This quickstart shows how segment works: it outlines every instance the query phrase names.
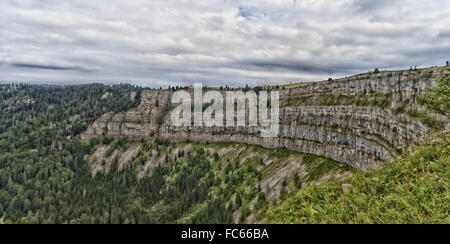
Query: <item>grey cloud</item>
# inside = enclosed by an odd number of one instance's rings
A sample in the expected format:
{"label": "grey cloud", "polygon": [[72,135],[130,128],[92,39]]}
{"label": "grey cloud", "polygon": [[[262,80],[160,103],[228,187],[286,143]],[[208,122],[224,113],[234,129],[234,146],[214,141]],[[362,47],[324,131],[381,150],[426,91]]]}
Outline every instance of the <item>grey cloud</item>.
{"label": "grey cloud", "polygon": [[316,64],[306,61],[284,60],[272,60],[268,61],[260,60],[249,60],[238,63],[239,65],[246,66],[251,66],[259,68],[267,69],[272,70],[282,70],[280,71],[287,70],[297,72],[317,73],[326,74],[339,74],[344,70],[348,71],[357,70],[362,67],[356,67],[355,68],[356,64],[325,64],[327,65],[321,64]]}
{"label": "grey cloud", "polygon": [[446,54],[448,59],[449,57],[450,59],[450,46],[436,46],[434,47],[429,47],[421,48],[411,47],[409,50],[405,51],[405,55],[412,58],[424,58],[422,57],[426,56],[429,58],[434,58],[439,59],[440,57],[444,57],[444,59]]}
{"label": "grey cloud", "polygon": [[438,36],[440,38],[450,38],[450,30],[444,30],[446,31],[441,31]]}
{"label": "grey cloud", "polygon": [[438,65],[449,59],[450,47],[448,27],[450,23],[450,2],[434,0],[429,1],[401,0],[326,0],[304,1],[282,0],[199,0],[195,1],[139,0],[98,1],[84,0],[66,0],[18,1],[6,0],[0,2],[0,76],[6,80],[77,83],[99,81],[112,83],[126,81],[153,87],[188,84],[200,80],[210,85],[234,85],[280,83],[294,81],[326,79],[330,76],[343,76],[378,68],[403,68],[411,65],[430,66]]}
{"label": "grey cloud", "polygon": [[395,6],[396,3],[404,2],[408,2],[407,1],[393,0],[375,0],[377,1],[371,0],[355,0],[354,3],[356,7],[357,10],[365,12],[371,12],[382,9],[386,7],[390,7]]}
{"label": "grey cloud", "polygon": [[11,65],[15,67],[22,68],[31,69],[35,69],[54,70],[72,70],[87,71],[90,69],[86,69],[81,67],[69,67],[50,65],[38,65],[34,64],[16,63],[12,63]]}

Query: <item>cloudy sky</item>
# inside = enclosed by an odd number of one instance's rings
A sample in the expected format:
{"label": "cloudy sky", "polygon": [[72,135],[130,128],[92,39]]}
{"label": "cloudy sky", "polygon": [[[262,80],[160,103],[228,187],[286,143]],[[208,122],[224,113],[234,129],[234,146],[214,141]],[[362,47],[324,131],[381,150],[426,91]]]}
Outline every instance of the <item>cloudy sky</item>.
{"label": "cloudy sky", "polygon": [[41,0],[0,0],[0,82],[21,81],[54,84],[68,84],[92,82],[126,82],[153,87],[172,85],[183,85],[201,81],[209,85],[224,84],[234,86],[248,84],[267,84],[319,80],[331,77],[339,77],[379,68],[388,69],[441,65],[450,58],[450,1],[445,0],[231,0]]}

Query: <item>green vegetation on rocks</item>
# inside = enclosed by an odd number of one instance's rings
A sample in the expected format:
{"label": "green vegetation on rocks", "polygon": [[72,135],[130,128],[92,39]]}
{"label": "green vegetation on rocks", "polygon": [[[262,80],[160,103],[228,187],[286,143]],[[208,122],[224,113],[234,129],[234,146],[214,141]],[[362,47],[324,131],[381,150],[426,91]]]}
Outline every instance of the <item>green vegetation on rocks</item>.
{"label": "green vegetation on rocks", "polygon": [[428,89],[425,93],[421,95],[419,99],[419,103],[426,106],[431,109],[431,110],[446,116],[450,119],[450,77],[446,77],[439,81],[436,87]]}
{"label": "green vegetation on rocks", "polygon": [[380,93],[378,94],[370,94],[358,96],[332,95],[334,94],[312,95],[308,95],[304,96],[281,99],[280,104],[281,107],[313,106],[350,106],[350,105],[387,108],[391,106],[392,102],[392,94],[388,93]]}
{"label": "green vegetation on rocks", "polygon": [[296,195],[286,200],[282,205],[272,209],[263,223],[332,223],[336,224],[349,223],[381,224],[386,223],[409,223],[413,224],[426,223],[450,223],[450,202],[449,193],[450,171],[450,145],[449,134],[442,141],[420,148],[416,153],[402,158],[390,164],[384,166],[381,170],[365,173],[358,173],[349,179],[339,182],[335,182],[318,186],[311,186],[302,190]]}

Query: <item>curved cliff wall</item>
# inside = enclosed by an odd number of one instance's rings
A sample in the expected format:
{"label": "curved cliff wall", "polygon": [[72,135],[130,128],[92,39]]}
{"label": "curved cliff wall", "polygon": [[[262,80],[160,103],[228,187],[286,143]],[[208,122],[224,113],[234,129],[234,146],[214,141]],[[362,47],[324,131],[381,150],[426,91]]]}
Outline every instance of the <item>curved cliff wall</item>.
{"label": "curved cliff wall", "polygon": [[432,135],[431,129],[425,125],[420,120],[398,112],[398,107],[405,106],[419,108],[416,102],[418,94],[427,88],[433,87],[440,78],[449,75],[450,70],[446,68],[431,69],[412,71],[384,72],[376,74],[364,74],[333,81],[317,82],[302,86],[281,88],[280,93],[281,104],[280,113],[280,132],[277,138],[261,138],[258,131],[250,127],[176,127],[171,125],[170,112],[173,107],[170,103],[173,92],[165,90],[147,90],[142,93],[140,107],[121,114],[106,114],[92,125],[83,135],[85,139],[100,136],[144,138],[157,136],[177,141],[218,142],[236,142],[259,145],[268,148],[286,148],[290,150],[324,156],[350,165],[362,170],[369,170],[391,161],[414,145],[419,145]]}

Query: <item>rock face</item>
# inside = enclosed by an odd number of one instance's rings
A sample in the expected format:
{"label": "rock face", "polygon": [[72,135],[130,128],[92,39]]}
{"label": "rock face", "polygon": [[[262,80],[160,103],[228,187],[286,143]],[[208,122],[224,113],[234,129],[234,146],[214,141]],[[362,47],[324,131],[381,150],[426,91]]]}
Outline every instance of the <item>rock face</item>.
{"label": "rock face", "polygon": [[[437,80],[450,74],[450,70],[445,68],[437,68],[415,71],[382,72],[377,74],[364,74],[338,80],[312,83],[308,85],[282,89],[280,91],[280,100],[291,101],[300,101],[297,105],[280,107],[280,132],[277,138],[262,138],[253,127],[176,127],[171,125],[170,112],[173,107],[170,103],[173,92],[165,90],[147,90],[142,93],[140,106],[125,113],[115,114],[107,113],[92,125],[83,135],[84,139],[100,136],[144,138],[157,136],[174,141],[217,142],[236,142],[259,145],[268,148],[285,148],[295,151],[323,156],[345,163],[362,170],[370,170],[394,159],[401,153],[407,151],[411,146],[423,143],[430,135],[430,129],[418,119],[393,111],[407,102],[410,107],[418,106],[416,100],[418,93],[436,84]],[[347,99],[358,98],[367,98],[366,104],[340,105],[340,97]],[[374,97],[386,99],[387,103],[381,107],[371,102]],[[323,104],[323,97],[336,97],[334,104]],[[301,104],[303,100],[309,100],[306,106]]]}

